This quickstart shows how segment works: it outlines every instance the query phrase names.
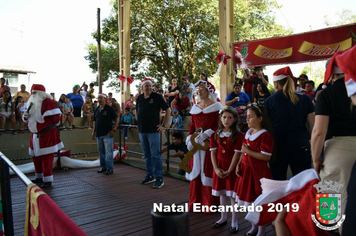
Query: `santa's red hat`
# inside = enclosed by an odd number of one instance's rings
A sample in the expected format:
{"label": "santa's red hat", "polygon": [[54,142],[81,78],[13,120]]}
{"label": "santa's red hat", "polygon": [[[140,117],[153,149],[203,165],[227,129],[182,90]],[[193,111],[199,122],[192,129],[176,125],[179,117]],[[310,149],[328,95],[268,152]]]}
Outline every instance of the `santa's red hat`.
{"label": "santa's red hat", "polygon": [[278,70],[274,72],[273,77],[273,81],[278,81],[283,79],[287,77],[288,76],[292,78],[293,79],[294,77],[291,70],[289,66],[279,69]]}
{"label": "santa's red hat", "polygon": [[344,73],[345,77],[345,83],[348,95],[349,96],[350,96],[356,93],[356,66],[354,65],[356,58],[356,48],[354,45],[353,47],[345,51],[340,51],[336,52],[330,60],[327,67],[326,72],[325,70],[324,84],[326,84],[330,78],[332,74],[337,73]]}
{"label": "santa's red hat", "polygon": [[102,98],[103,96],[106,100],[107,96],[105,93],[98,93],[98,97],[102,96]]}
{"label": "santa's red hat", "polygon": [[145,83],[149,83],[152,84],[152,80],[150,78],[146,78],[141,81],[142,85],[142,87]]}
{"label": "santa's red hat", "polygon": [[33,84],[31,88],[31,94],[34,92],[40,91],[41,92],[46,92],[46,90],[44,86],[40,84]]}
{"label": "santa's red hat", "polygon": [[327,62],[326,70],[324,76],[324,84],[328,84],[327,83],[332,75],[336,73],[339,74],[344,72],[337,66],[336,57],[344,53],[344,51],[339,51],[335,53]]}
{"label": "santa's red hat", "polygon": [[293,82],[296,89],[297,85],[296,81],[289,66],[286,67],[282,68],[277,70],[277,71],[274,72],[273,76],[273,80],[274,82],[277,81],[287,78],[289,76]]}
{"label": "santa's red hat", "polygon": [[202,80],[198,81],[195,85],[195,87],[197,87],[201,85],[204,85],[211,94],[215,94],[215,89],[214,85],[209,82],[204,80]]}

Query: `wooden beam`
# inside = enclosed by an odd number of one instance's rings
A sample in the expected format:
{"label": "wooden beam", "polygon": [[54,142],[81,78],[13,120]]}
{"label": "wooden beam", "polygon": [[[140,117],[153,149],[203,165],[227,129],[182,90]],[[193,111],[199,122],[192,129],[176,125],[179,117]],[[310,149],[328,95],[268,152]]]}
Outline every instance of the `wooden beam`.
{"label": "wooden beam", "polygon": [[[120,74],[126,76],[130,76],[130,0],[118,0],[118,15],[119,23],[118,21],[119,29],[119,49],[120,57],[119,55],[120,61]],[[121,106],[124,107],[125,103],[130,97],[130,85],[127,86],[127,91],[123,92],[124,85],[121,81]]]}
{"label": "wooden beam", "polygon": [[[225,53],[226,55],[233,56],[232,48],[232,44],[234,39],[233,4],[233,0],[219,0],[219,39],[220,43],[219,49]],[[222,67],[220,74],[220,96],[221,102],[224,106],[227,94],[231,93],[233,89],[234,75],[232,69],[232,61],[230,58],[227,65]]]}
{"label": "wooden beam", "polygon": [[100,13],[100,8],[97,8],[97,32],[98,36],[97,43],[97,54],[98,72],[98,77],[99,93],[102,93],[102,86],[103,82],[102,75],[102,66],[101,49],[101,30]]}

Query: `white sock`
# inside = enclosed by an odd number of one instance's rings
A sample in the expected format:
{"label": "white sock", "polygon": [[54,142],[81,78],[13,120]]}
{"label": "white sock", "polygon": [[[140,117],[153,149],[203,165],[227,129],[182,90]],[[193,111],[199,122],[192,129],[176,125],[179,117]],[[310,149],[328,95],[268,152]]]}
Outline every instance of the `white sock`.
{"label": "white sock", "polygon": [[257,236],[265,236],[265,230],[266,226],[264,225],[262,226],[258,226],[258,232]]}
{"label": "white sock", "polygon": [[[215,222],[219,224],[220,224],[226,221],[227,219],[227,212],[221,212],[221,218],[217,221]],[[220,198],[220,205],[226,206],[227,204],[227,196],[225,195],[221,195]]]}
{"label": "white sock", "polygon": [[[232,215],[231,227],[237,227],[238,229],[238,213],[234,211],[233,210]],[[230,197],[231,204],[234,208],[234,206],[236,203],[234,198],[232,197]]]}
{"label": "white sock", "polygon": [[252,224],[251,228],[247,233],[253,234],[253,233],[257,232],[258,228],[255,224],[251,223]]}

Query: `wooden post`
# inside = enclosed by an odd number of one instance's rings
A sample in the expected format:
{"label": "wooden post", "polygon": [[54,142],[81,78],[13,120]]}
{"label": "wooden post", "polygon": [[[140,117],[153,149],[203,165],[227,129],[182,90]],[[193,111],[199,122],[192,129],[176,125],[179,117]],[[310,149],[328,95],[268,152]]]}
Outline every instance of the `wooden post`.
{"label": "wooden post", "polygon": [[[224,52],[226,55],[233,56],[232,45],[234,37],[233,13],[233,0],[219,0],[219,32],[220,50]],[[232,69],[232,61],[230,58],[227,65],[222,67],[220,74],[220,95],[221,103],[225,105],[225,101],[227,94],[231,93],[233,89],[234,75]]]}
{"label": "wooden post", "polygon": [[[118,14],[119,38],[120,68],[120,74],[126,76],[130,76],[130,0],[118,0]],[[127,86],[127,91],[123,92],[124,85],[121,81],[121,103],[124,108],[125,103],[130,97],[130,85]]]}
{"label": "wooden post", "polygon": [[97,32],[98,36],[97,43],[97,54],[98,72],[98,77],[99,93],[102,93],[102,86],[103,82],[102,77],[102,68],[101,51],[101,31],[100,24],[101,26],[100,17],[100,8],[98,8],[97,11]]}

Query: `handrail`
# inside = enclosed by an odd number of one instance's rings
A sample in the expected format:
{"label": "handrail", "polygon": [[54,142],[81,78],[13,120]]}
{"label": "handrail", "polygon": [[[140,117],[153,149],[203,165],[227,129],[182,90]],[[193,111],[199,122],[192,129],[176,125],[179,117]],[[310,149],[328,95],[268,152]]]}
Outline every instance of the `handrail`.
{"label": "handrail", "polygon": [[[122,148],[121,138],[122,132],[120,127],[131,127],[138,128],[138,125],[120,124],[119,127],[119,156],[121,161],[122,151],[121,146]],[[170,156],[169,152],[170,152],[169,148],[167,148],[167,158],[165,159],[161,159],[166,161],[166,171],[169,172],[170,166],[170,162],[178,162],[176,161],[170,160]],[[186,132],[189,132],[189,129],[185,129],[169,128],[165,128],[165,132],[170,130]],[[168,132],[167,141],[167,147],[169,146],[170,142],[169,143],[170,136],[170,132]],[[141,154],[142,155],[143,153],[136,152],[132,151],[126,150],[126,152],[137,154]],[[160,139],[162,142],[162,132],[160,132]],[[125,139],[124,141],[124,147],[125,145]],[[162,146],[162,143],[159,145]],[[179,161],[178,163],[180,163]]]}
{"label": "handrail", "polygon": [[25,176],[8,158],[0,151],[0,156],[7,164],[19,177],[23,183],[27,186],[33,182]]}
{"label": "handrail", "polygon": [[11,236],[15,235],[14,234],[13,219],[12,209],[11,190],[10,184],[9,167],[15,172],[26,185],[30,184],[32,182],[9,160],[1,151],[0,153],[0,157],[1,157],[0,161],[1,167],[1,198],[3,202],[3,215],[4,229],[6,236],[10,235]]}

